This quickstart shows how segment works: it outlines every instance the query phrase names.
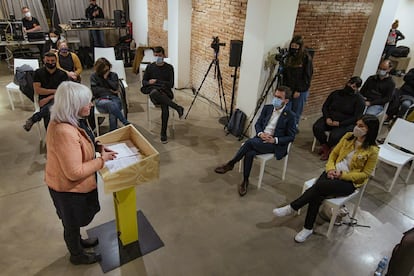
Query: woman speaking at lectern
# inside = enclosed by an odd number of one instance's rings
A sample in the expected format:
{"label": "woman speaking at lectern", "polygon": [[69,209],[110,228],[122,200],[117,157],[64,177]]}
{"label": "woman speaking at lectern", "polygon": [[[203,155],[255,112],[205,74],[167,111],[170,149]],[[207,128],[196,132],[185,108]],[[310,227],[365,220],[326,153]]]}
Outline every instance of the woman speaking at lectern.
{"label": "woman speaking at lectern", "polygon": [[[97,239],[81,239],[80,228],[89,224],[100,209],[98,198],[96,172],[104,166],[104,162],[115,158],[116,153],[94,142],[95,139],[93,133],[88,126],[85,119],[90,114],[92,93],[88,87],[74,82],[65,81],[59,85],[54,97],[54,104],[51,109],[51,119],[47,134],[47,159],[45,173],[45,181],[48,186],[58,216],[61,220],[64,228],[64,239],[70,254],[70,262],[75,265],[82,264],[91,264],[100,260],[100,255],[84,251],[84,248],[95,246],[99,243]],[[101,156],[96,159],[95,152],[100,150]]]}

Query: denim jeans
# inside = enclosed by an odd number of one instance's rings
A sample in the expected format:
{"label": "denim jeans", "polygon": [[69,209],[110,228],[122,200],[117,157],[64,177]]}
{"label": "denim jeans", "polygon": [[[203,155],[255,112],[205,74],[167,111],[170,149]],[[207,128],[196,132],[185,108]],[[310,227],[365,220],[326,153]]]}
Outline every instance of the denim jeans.
{"label": "denim jeans", "polygon": [[384,109],[385,108],[381,105],[370,105],[372,106],[368,106],[365,112],[365,114],[375,115],[375,116],[381,113]]}
{"label": "denim jeans", "polygon": [[119,97],[115,96],[108,96],[104,98],[98,98],[95,102],[96,108],[97,108],[99,112],[105,113],[109,113],[109,125],[110,131],[117,129],[117,120],[119,120],[125,125],[129,124],[129,123],[125,118],[121,111],[122,109],[121,101]]}
{"label": "denim jeans", "polygon": [[304,91],[306,92],[301,92],[299,97],[297,98],[292,98],[291,101],[291,109],[295,114],[296,125],[298,126],[303,110],[306,102],[309,95],[309,91]]}
{"label": "denim jeans", "polygon": [[101,30],[91,30],[90,33],[93,39],[93,47],[105,47],[104,38],[104,32]]}

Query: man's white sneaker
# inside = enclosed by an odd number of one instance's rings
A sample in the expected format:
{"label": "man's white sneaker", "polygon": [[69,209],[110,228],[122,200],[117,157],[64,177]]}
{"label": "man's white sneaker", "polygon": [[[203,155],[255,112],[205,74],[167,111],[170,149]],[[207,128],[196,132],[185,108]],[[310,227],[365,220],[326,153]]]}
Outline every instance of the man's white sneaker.
{"label": "man's white sneaker", "polygon": [[309,230],[305,228],[304,228],[294,237],[295,241],[299,243],[303,243],[313,232],[313,229]]}
{"label": "man's white sneaker", "polygon": [[294,210],[292,209],[290,205],[286,205],[286,206],[279,208],[277,208],[273,209],[273,214],[278,217],[288,216],[293,214]]}

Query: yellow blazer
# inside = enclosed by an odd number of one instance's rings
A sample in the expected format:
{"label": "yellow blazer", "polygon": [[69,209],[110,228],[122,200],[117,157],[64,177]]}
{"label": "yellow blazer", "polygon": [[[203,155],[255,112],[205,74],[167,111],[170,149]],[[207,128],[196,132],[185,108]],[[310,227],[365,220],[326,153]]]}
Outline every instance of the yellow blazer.
{"label": "yellow blazer", "polygon": [[[74,53],[70,52],[69,54],[71,55],[74,65],[75,70],[74,71],[78,76],[82,73],[83,69],[81,62],[78,56]],[[59,60],[59,56],[58,53],[56,53],[57,59],[57,68],[61,69],[62,70],[67,73],[69,72],[65,70],[60,66]]]}
{"label": "yellow blazer", "polygon": [[[367,183],[368,179],[375,167],[378,159],[378,155],[379,149],[375,144],[366,149],[359,147],[355,152],[352,158],[351,163],[349,166],[350,170],[349,172],[342,172],[340,179],[353,182],[355,187],[358,188]],[[336,168],[336,164],[344,159],[350,152],[354,150],[356,138],[349,140],[347,139],[353,135],[349,132],[344,135],[340,141],[334,148],[329,156],[328,161],[326,165],[326,173],[330,170],[334,170]]]}
{"label": "yellow blazer", "polygon": [[104,160],[101,158],[95,158],[95,148],[90,139],[84,130],[71,125],[67,123],[58,123],[52,120],[48,126],[46,139],[47,143],[47,159],[45,173],[45,182],[49,187],[58,192],[64,192],[87,193],[97,188],[95,173],[104,166]]}

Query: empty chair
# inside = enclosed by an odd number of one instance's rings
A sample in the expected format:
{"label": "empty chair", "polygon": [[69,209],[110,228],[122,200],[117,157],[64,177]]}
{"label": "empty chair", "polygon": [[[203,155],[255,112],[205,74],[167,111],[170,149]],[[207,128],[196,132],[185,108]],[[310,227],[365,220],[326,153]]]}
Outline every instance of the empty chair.
{"label": "empty chair", "polygon": [[94,61],[96,62],[98,58],[104,57],[109,61],[112,63],[112,62],[116,60],[114,47],[113,49],[113,47],[102,48],[96,47],[94,49]]}
{"label": "empty chair", "polygon": [[[385,140],[383,144],[378,147],[380,147],[379,156],[379,160],[392,166],[396,167],[396,171],[390,186],[387,191],[390,192],[394,185],[403,167],[408,163],[414,159],[414,123],[409,122],[400,118],[398,118],[392,127]],[[414,162],[412,162],[409,172],[404,182],[407,183],[410,177],[414,167]]]}
{"label": "empty chair", "polygon": [[[358,200],[356,204],[353,209],[352,218],[354,218],[359,207],[363,195],[368,184],[364,184],[361,188],[357,189],[351,194],[347,196],[343,197],[337,197],[326,199],[325,198],[324,203],[329,205],[328,206],[332,209],[332,214],[327,232],[326,231],[326,236],[329,238],[335,222],[337,216],[341,207],[342,206],[347,202],[353,199],[359,195]],[[313,178],[304,182],[302,193],[315,184],[317,178]],[[300,210],[298,210],[298,214],[300,214]]]}
{"label": "empty chair", "polygon": [[[266,154],[262,154],[256,155],[255,159],[259,161],[260,163],[260,169],[258,182],[257,184],[257,188],[260,189],[261,187],[262,181],[263,179],[266,162],[270,160],[275,159],[275,157],[274,153],[268,153]],[[289,143],[288,145],[286,157],[285,155],[282,160],[279,160],[284,162],[283,163],[282,179],[284,182],[286,173],[289,156],[289,152],[291,148],[292,144],[293,143]],[[242,162],[239,162],[239,172],[241,172],[242,168]]]}
{"label": "empty chair", "polygon": [[[14,105],[14,101],[13,93],[18,94],[19,97],[22,105],[24,102],[24,100],[22,92],[20,90],[19,85],[15,84],[14,82],[10,82],[10,83],[6,85],[6,89],[11,107],[12,111],[13,110],[15,109]],[[33,68],[33,70],[35,70],[39,68],[39,63],[37,59],[21,59],[15,58],[14,61],[14,74],[16,74],[16,68],[26,64]]]}

